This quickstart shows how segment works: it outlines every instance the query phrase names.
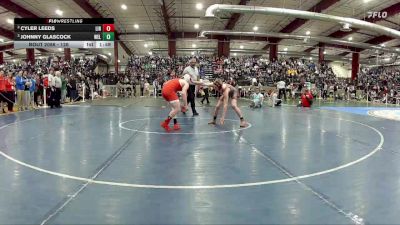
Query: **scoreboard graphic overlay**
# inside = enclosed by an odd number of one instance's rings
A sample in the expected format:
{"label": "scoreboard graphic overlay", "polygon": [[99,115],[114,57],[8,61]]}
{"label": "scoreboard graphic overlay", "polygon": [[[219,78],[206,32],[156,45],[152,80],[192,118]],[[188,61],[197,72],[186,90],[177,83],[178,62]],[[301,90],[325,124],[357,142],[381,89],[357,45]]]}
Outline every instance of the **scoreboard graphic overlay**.
{"label": "scoreboard graphic overlay", "polygon": [[39,18],[35,19],[29,18],[14,18],[14,32],[15,30],[14,45],[14,49],[27,48],[114,48],[115,33],[114,32],[114,18]]}

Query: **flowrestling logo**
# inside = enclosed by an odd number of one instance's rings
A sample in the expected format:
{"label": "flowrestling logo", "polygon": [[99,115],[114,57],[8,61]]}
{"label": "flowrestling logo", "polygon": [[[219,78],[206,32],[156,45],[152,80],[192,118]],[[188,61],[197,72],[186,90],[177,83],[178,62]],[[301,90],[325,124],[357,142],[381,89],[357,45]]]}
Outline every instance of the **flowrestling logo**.
{"label": "flowrestling logo", "polygon": [[382,19],[387,18],[388,13],[386,11],[380,12],[371,11],[366,13],[368,14],[367,18],[377,18]]}

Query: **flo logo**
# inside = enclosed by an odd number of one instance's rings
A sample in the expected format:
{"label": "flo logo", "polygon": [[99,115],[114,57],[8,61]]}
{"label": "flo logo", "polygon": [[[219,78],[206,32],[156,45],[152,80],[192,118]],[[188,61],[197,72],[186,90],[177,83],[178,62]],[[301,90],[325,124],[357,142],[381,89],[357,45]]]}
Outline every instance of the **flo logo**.
{"label": "flo logo", "polygon": [[377,18],[382,19],[387,18],[387,12],[385,11],[383,12],[367,12],[368,14],[368,16],[366,17],[371,18]]}

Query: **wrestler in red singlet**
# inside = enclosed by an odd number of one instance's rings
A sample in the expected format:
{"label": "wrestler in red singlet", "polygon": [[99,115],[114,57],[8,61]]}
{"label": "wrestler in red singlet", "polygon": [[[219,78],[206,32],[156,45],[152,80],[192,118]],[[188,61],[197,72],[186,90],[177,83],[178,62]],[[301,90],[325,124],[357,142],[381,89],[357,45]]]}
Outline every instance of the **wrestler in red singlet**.
{"label": "wrestler in red singlet", "polygon": [[[169,122],[173,119],[180,110],[183,112],[187,110],[187,90],[189,87],[189,83],[183,79],[174,79],[167,81],[163,86],[162,91],[162,95],[165,100],[170,104],[172,109],[169,114],[167,118],[164,122],[161,123],[161,126],[168,131],[170,130],[169,126]],[[179,91],[183,92],[182,93],[182,97],[184,102],[182,109],[181,108],[179,100],[177,93]],[[179,124],[178,124],[176,119],[174,119],[174,130],[179,130],[180,128]]]}
{"label": "wrestler in red singlet", "polygon": [[171,101],[175,101],[179,99],[177,93],[178,91],[182,91],[182,87],[180,82],[178,81],[181,79],[173,79],[168,81],[164,84],[164,85],[162,89],[162,95],[166,101],[171,102]]}

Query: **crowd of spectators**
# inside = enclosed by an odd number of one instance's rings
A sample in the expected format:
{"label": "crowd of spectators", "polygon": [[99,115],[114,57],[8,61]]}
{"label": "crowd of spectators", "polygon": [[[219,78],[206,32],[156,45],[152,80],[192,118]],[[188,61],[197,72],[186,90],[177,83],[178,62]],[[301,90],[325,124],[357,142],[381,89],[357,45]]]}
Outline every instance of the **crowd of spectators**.
{"label": "crowd of spectators", "polygon": [[[201,78],[209,78],[206,73],[211,73],[214,78],[221,78],[227,81],[231,81],[239,86],[273,86],[281,90],[276,93],[279,99],[284,98],[286,101],[286,96],[293,98],[297,98],[302,96],[305,87],[310,88],[313,95],[324,99],[330,98],[334,100],[340,99],[345,100],[366,100],[370,101],[395,103],[399,96],[398,85],[400,67],[385,67],[363,68],[359,71],[358,79],[352,81],[348,78],[339,78],[333,71],[329,64],[325,63],[318,64],[311,60],[303,58],[280,58],[274,62],[263,58],[242,56],[238,57],[221,58],[213,56],[197,56],[199,72]],[[166,57],[151,55],[153,56],[134,56],[130,57],[126,76],[132,78],[125,81],[135,80],[137,81],[132,83],[150,83],[156,79],[161,85],[164,81],[181,74],[184,67],[192,56],[178,57]]]}
{"label": "crowd of spectators", "polygon": [[[170,79],[182,76],[183,70],[192,56],[170,57],[153,55],[145,56],[132,55],[129,59],[125,71],[116,74],[112,73],[96,73],[95,69],[99,61],[97,57],[77,57],[67,61],[60,57],[52,57],[37,59],[34,65],[23,62],[19,63],[7,62],[1,65],[0,84],[0,99],[2,103],[1,111],[13,111],[13,103],[17,103],[17,109],[22,111],[35,108],[44,104],[44,88],[47,92],[46,99],[49,106],[60,107],[65,101],[76,101],[84,98],[89,98],[92,93],[102,95],[103,85],[116,85],[120,87],[128,86],[132,88],[132,95],[136,96],[137,90],[139,95],[144,96],[159,92],[164,82]],[[239,87],[276,87],[277,90],[272,93],[259,89],[266,97],[274,95],[276,100],[301,97],[304,89],[310,89],[312,94],[316,97],[338,99],[365,99],[378,102],[398,103],[400,83],[400,66],[361,68],[357,80],[338,78],[329,65],[324,63],[318,64],[307,59],[283,58],[273,61],[263,58],[242,56],[238,57],[221,58],[213,56],[196,56],[200,78],[205,79],[221,78]],[[200,89],[200,93],[210,95],[208,90]],[[249,96],[258,90],[254,89]]]}
{"label": "crowd of spectators", "polygon": [[[264,85],[272,84],[278,81],[286,79],[297,83],[304,79],[313,83],[319,82],[321,79],[330,81],[336,77],[331,68],[325,64],[317,65],[314,62],[303,59],[286,59],[282,58],[271,63],[268,59],[249,57],[230,57],[230,58],[207,56],[197,56],[199,72],[201,77],[205,76],[208,69],[216,76],[228,80],[232,79],[241,82],[253,83],[253,81],[262,83]],[[128,63],[127,72],[130,75],[138,79],[153,79],[156,77],[160,77],[167,81],[171,76],[171,74],[181,74],[187,63],[192,56],[178,57],[164,57],[151,55],[153,56],[131,56]]]}
{"label": "crowd of spectators", "polygon": [[400,66],[391,66],[387,67],[362,68],[359,75],[357,85],[357,89],[363,91],[364,95],[366,95],[370,101],[375,101],[386,102],[396,104],[400,96]]}
{"label": "crowd of spectators", "polygon": [[[22,111],[35,109],[47,103],[51,108],[56,107],[61,107],[61,104],[67,101],[67,97],[70,102],[81,100],[84,94],[87,98],[91,87],[100,89],[99,80],[102,77],[94,73],[97,63],[97,57],[78,57],[68,61],[64,60],[60,57],[49,57],[44,59],[42,58],[36,60],[34,65],[26,62],[6,62],[0,66],[0,99],[1,105],[0,112],[2,113],[14,111],[14,104],[18,111]],[[86,90],[83,94],[84,86]]]}

